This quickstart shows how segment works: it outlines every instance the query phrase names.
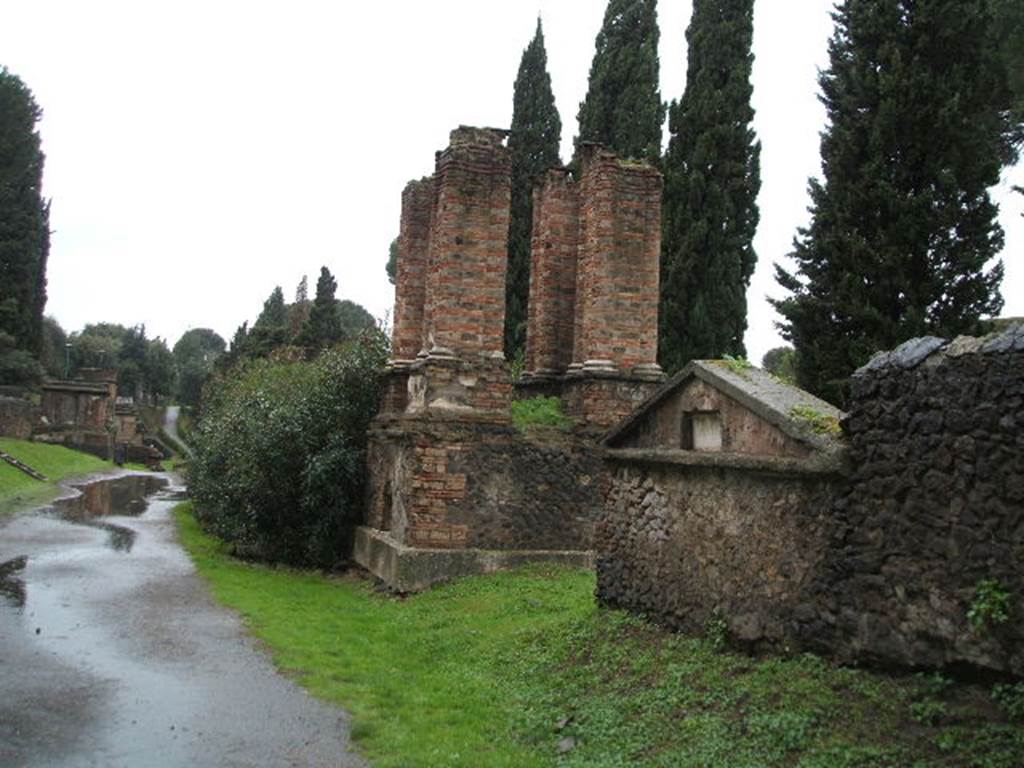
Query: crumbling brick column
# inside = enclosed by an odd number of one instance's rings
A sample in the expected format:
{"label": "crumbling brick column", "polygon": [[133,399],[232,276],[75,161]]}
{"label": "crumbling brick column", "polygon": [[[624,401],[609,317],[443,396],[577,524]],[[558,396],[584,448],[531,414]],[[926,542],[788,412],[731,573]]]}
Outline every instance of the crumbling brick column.
{"label": "crumbling brick column", "polygon": [[507,248],[510,208],[510,157],[504,142],[506,131],[461,127],[451,132],[450,145],[436,157],[436,199],[426,275],[426,298],[424,314],[424,347],[430,354],[471,359],[480,356],[503,359],[503,337]]}
{"label": "crumbling brick column", "polygon": [[614,153],[594,144],[584,144],[581,149],[582,175],[580,186],[580,256],[577,273],[574,364],[588,370],[638,374],[661,373],[656,363],[657,347],[662,176],[650,165],[617,159]]}
{"label": "crumbling brick column", "polygon": [[425,275],[430,239],[431,219],[434,206],[434,178],[425,178],[418,181],[411,181],[403,192],[399,241],[392,343],[392,359],[395,364],[411,363],[421,351],[424,333],[423,322],[425,295]]}
{"label": "crumbling brick column", "polygon": [[570,177],[567,169],[551,169],[534,192],[533,225],[525,368],[531,376],[547,377],[562,375],[572,361],[577,263],[579,247],[579,222],[580,206],[578,186]]}

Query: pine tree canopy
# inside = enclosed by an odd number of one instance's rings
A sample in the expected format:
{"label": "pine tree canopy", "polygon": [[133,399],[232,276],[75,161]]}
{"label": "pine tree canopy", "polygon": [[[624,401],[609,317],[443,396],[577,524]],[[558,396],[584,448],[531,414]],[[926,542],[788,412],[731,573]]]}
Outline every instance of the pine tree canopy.
{"label": "pine tree canopy", "polygon": [[681,101],[672,103],[669,112],[670,141],[663,163],[664,179],[659,360],[666,371],[675,372],[692,359],[745,356],[744,338],[747,310],[746,293],[757,262],[753,241],[759,218],[756,200],[760,187],[759,146],[752,128],[751,85],[753,22],[753,0],[695,0],[687,36],[689,56],[686,88]]}
{"label": "pine tree canopy", "polygon": [[49,205],[42,197],[42,179],[44,159],[36,126],[42,114],[30,91],[18,77],[0,66],[0,303],[7,308],[0,318],[4,322],[0,330],[12,337],[14,346],[36,356],[41,349],[43,315],[46,299],[46,267],[49,249]]}
{"label": "pine tree canopy", "polygon": [[844,0],[834,14],[836,29],[829,46],[830,66],[819,78],[829,121],[821,142],[824,181],[810,181],[812,222],[795,240],[795,272],[776,264],[777,280],[792,296],[773,303],[786,320],[780,328],[798,351],[798,379],[802,386],[834,402],[842,404],[849,375],[877,352],[924,333],[947,337],[977,331],[979,317],[1001,311],[1002,263],[990,264],[1004,242],[988,189],[998,182],[1002,165],[1014,160],[1005,71],[992,44],[990,0]]}
{"label": "pine tree canopy", "polygon": [[559,164],[559,146],[561,131],[561,121],[556,108],[549,75],[541,22],[539,18],[535,35],[523,54],[514,87],[513,115],[508,143],[511,157],[511,205],[506,293],[505,352],[508,359],[514,359],[525,346],[533,208],[533,190],[540,176],[548,169]]}
{"label": "pine tree canopy", "polygon": [[589,76],[588,91],[578,113],[579,133],[576,141],[594,141],[603,144],[625,158],[647,159],[655,163],[661,156],[662,127],[665,109],[660,97],[658,48],[659,36],[655,0],[609,0],[601,29],[596,37],[596,49]]}

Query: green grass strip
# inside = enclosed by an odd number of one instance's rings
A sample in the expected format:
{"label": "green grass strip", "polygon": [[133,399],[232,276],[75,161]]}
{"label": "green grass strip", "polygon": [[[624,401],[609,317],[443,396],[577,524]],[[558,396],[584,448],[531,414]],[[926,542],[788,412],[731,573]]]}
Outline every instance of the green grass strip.
{"label": "green grass strip", "polygon": [[948,766],[1018,768],[1024,749],[1024,726],[999,713],[986,689],[918,676],[897,677],[836,667],[810,655],[756,659],[740,654],[716,653],[708,642],[669,633],[625,612],[597,609],[593,598],[594,575],[577,570],[542,567],[467,579],[404,600],[386,596],[356,576],[334,577],[246,564],[230,557],[221,543],[201,532],[186,503],[176,510],[181,538],[218,600],[240,612],[253,633],[267,643],[276,662],[316,696],[344,706],[353,714],[353,738],[378,768],[488,768],[562,766],[577,768],[774,768],[862,768]]}
{"label": "green grass strip", "polygon": [[113,465],[92,455],[55,445],[4,438],[0,438],[0,448],[47,477],[48,482],[41,482],[4,462],[0,462],[0,513],[22,506],[37,503],[43,503],[57,492],[56,482],[69,477],[110,469]]}

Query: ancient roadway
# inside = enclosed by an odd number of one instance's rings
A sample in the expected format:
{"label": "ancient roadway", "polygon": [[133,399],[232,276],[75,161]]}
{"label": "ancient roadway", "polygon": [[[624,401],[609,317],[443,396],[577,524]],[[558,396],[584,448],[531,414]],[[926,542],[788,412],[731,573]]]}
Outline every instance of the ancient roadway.
{"label": "ancient roadway", "polygon": [[275,670],[267,656],[246,633],[237,617],[214,603],[176,539],[170,511],[176,501],[172,492],[160,491],[142,513],[139,502],[124,515],[76,520],[63,513],[38,511],[0,521],[0,766],[270,766],[364,766],[350,751],[346,713],[317,701]]}

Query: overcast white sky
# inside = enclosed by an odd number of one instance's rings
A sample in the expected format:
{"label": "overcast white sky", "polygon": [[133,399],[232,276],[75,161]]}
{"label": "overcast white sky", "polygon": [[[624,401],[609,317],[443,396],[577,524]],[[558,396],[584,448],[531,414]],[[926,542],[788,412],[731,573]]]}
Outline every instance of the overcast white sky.
{"label": "overcast white sky", "polygon": [[[532,35],[538,11],[543,15],[550,71],[563,125],[563,159],[567,159],[606,0],[380,0],[368,3],[181,0],[177,3],[34,0],[4,3],[0,62],[27,82],[46,113],[40,127],[47,159],[44,193],[53,199],[48,311],[69,331],[91,322],[145,323],[149,336],[163,336],[171,345],[189,327],[211,327],[227,339],[243,320],[253,321],[273,287],[281,284],[289,301],[303,273],[313,284],[324,263],[339,279],[339,297],[355,300],[380,317],[390,310],[394,295],[384,270],[389,242],[397,234],[401,191],[407,180],[432,173],[434,151],[445,147],[449,130],[459,124],[507,127],[511,119],[512,87],[521,54]],[[749,293],[748,353],[753,361],[779,342],[765,295],[779,296],[771,265],[787,253],[797,226],[807,223],[806,179],[820,172],[818,137],[825,115],[817,99],[816,71],[825,64],[831,0],[759,0],[755,19],[754,97],[762,155],[761,223],[756,242],[760,262]],[[997,191],[1007,236],[1004,314],[1024,315],[1024,198],[1009,193],[1010,181],[1024,185],[1024,167],[1016,167]],[[662,98],[679,98],[685,83],[685,30],[692,9],[689,0],[660,1]]]}

